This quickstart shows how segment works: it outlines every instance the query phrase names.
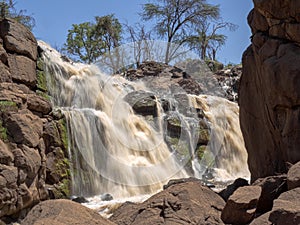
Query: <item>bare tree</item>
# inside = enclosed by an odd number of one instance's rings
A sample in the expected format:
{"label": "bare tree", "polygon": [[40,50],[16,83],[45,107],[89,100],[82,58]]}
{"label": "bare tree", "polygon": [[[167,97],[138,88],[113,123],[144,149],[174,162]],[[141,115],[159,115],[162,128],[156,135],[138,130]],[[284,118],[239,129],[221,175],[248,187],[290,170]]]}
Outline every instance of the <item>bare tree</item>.
{"label": "bare tree", "polygon": [[149,3],[143,5],[143,11],[141,15],[143,20],[155,20],[156,22],[154,29],[160,37],[166,37],[168,45],[167,45],[165,57],[165,63],[169,63],[175,51],[171,47],[172,42],[176,43],[179,47],[186,43],[190,39],[190,35],[193,31],[201,22],[206,20],[210,18],[215,19],[219,18],[219,5],[211,5],[206,2],[206,0],[157,0],[157,3]]}

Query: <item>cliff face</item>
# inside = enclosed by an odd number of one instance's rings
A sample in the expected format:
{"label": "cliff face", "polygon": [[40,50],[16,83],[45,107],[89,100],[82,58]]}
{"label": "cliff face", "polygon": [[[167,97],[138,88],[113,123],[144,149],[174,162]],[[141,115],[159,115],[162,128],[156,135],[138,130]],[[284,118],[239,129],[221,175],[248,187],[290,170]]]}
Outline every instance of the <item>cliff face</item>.
{"label": "cliff face", "polygon": [[21,25],[12,20],[6,19],[0,21],[0,70],[1,74],[0,79],[0,218],[6,220],[5,217],[17,214],[23,210],[32,206],[40,201],[48,198],[48,192],[46,186],[52,188],[57,185],[62,181],[61,172],[68,169],[65,163],[59,163],[57,158],[51,157],[51,155],[65,155],[66,149],[62,139],[64,129],[57,117],[54,118],[50,113],[52,109],[50,102],[45,98],[46,94],[45,78],[42,75],[42,65],[37,65],[38,57],[38,48],[36,40],[29,30]]}
{"label": "cliff face", "polygon": [[250,13],[248,17],[248,22],[252,31],[252,45],[244,52],[243,59],[243,73],[240,86],[239,95],[240,114],[241,128],[243,133],[248,154],[248,162],[252,178],[252,180],[270,175],[287,171],[288,164],[296,162],[300,160],[300,153],[299,149],[300,143],[300,45],[300,2],[296,0],[254,0],[255,7]]}

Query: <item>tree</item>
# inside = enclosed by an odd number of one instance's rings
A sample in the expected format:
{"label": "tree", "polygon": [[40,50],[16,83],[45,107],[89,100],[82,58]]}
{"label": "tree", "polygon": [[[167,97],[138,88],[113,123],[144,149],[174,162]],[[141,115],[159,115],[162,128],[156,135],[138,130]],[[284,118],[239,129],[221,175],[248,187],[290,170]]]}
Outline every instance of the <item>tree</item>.
{"label": "tree", "polygon": [[236,29],[238,27],[237,26],[233,24],[228,22],[210,21],[204,20],[199,25],[199,26],[196,31],[197,31],[196,35],[191,35],[189,38],[188,43],[191,48],[194,49],[199,52],[200,58],[204,60],[208,58],[215,61],[216,59],[216,53],[219,48],[223,45],[225,44],[226,39],[226,35],[217,33],[220,30],[224,29],[228,29],[232,31]]}
{"label": "tree", "polygon": [[96,23],[86,22],[79,24],[73,24],[72,29],[68,30],[67,40],[64,46],[64,50],[71,56],[79,57],[80,60],[86,63],[90,63],[94,62],[102,55],[109,52],[114,48],[118,46],[121,38],[121,25],[117,19],[112,15],[100,17],[95,17]]}
{"label": "tree", "polygon": [[190,38],[190,34],[192,34],[196,28],[200,23],[209,19],[219,19],[219,6],[206,3],[206,0],[157,0],[158,3],[149,3],[143,5],[143,11],[141,15],[143,20],[155,20],[156,22],[154,29],[160,37],[166,37],[168,43],[166,48],[165,63],[169,63],[172,59],[172,55],[173,55],[175,51],[171,49],[171,42],[176,43],[178,47],[186,43]]}
{"label": "tree", "polygon": [[0,19],[9,18],[11,18],[17,21],[27,27],[31,30],[35,25],[35,21],[33,17],[28,15],[26,15],[26,10],[22,10],[18,11],[15,9],[15,6],[16,2],[12,0],[2,0],[0,3]]}
{"label": "tree", "polygon": [[128,40],[130,43],[131,47],[133,51],[133,57],[137,68],[142,62],[146,61],[151,60],[151,56],[153,44],[153,42],[151,39],[151,31],[147,31],[144,24],[143,24],[138,23],[133,26],[126,24],[126,29],[129,35]]}

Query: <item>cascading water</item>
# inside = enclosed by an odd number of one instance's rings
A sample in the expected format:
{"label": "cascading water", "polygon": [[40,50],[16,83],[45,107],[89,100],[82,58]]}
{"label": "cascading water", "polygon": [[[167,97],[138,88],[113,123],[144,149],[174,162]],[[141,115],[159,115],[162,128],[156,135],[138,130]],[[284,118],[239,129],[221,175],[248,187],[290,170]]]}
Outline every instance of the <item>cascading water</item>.
{"label": "cascading water", "polygon": [[[180,162],[165,141],[165,136],[163,126],[163,117],[158,109],[157,126],[152,126],[141,116],[136,115],[130,105],[124,101],[124,97],[133,91],[146,90],[142,82],[130,82],[118,76],[107,76],[101,73],[96,66],[65,62],[58,53],[40,40],[39,44],[45,52],[43,53],[48,89],[54,106],[59,107],[67,120],[69,140],[69,151],[72,162],[72,190],[74,195],[83,196],[91,196],[106,193],[110,193],[116,198],[153,193],[160,189],[169,179],[186,177],[189,175],[184,166],[187,161]],[[200,177],[210,165],[210,158],[214,157],[213,167],[217,167],[226,171],[231,175],[230,179],[240,176],[249,176],[246,162],[247,156],[239,127],[238,116],[238,107],[218,97],[199,96],[189,95],[189,101],[194,108],[202,108],[212,127],[209,149],[202,160],[198,161],[194,156],[190,147],[193,167],[195,176]],[[193,146],[193,139],[195,135],[191,131],[187,131],[190,146]],[[227,109],[221,112],[222,106]]]}
{"label": "cascading water", "polygon": [[45,44],[40,42],[44,49],[45,70],[48,75],[49,92],[53,99],[53,104],[62,110],[66,118],[68,126],[70,153],[73,163],[72,181],[73,194],[83,196],[110,193],[116,198],[155,192],[170,178],[187,177],[186,173],[172,155],[163,139],[163,133],[154,129],[142,118],[134,114],[133,109],[122,99],[128,92],[144,88],[142,84],[138,85],[127,81],[121,78],[104,76],[96,67],[79,64],[71,64],[63,61],[59,55]]}

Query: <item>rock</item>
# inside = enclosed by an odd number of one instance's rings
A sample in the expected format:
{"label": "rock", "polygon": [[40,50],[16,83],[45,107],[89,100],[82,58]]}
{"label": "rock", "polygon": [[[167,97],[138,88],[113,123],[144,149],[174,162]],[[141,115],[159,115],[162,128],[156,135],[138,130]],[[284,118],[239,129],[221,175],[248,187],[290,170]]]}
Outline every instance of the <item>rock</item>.
{"label": "rock", "polygon": [[35,38],[28,28],[19,23],[14,20],[10,19],[5,19],[0,21],[0,37],[3,39],[5,47],[9,52],[14,52],[18,54],[26,56],[33,60],[37,60],[37,43]]}
{"label": "rock", "polygon": [[300,19],[298,15],[299,7],[298,1],[274,0],[254,0],[254,10],[248,15],[248,22],[251,27],[252,33],[252,45],[243,53],[243,71],[239,91],[240,116],[241,126],[248,154],[248,162],[251,175],[251,182],[261,177],[271,176],[280,173],[286,173],[288,169],[287,165],[297,163],[300,159],[300,137],[299,118],[300,110],[299,106],[300,92],[300,64],[294,62],[298,62],[300,58],[300,46],[299,33]]}
{"label": "rock", "polygon": [[48,101],[44,98],[35,94],[31,94],[33,95],[28,95],[27,104],[28,109],[32,111],[33,112],[41,113],[43,115],[51,113],[52,107],[49,101]]}
{"label": "rock", "polygon": [[277,175],[279,176],[274,176],[263,178],[261,178],[255,181],[252,185],[259,186],[263,189],[262,190],[260,198],[258,203],[257,206],[256,212],[259,213],[264,213],[272,209],[274,199],[275,200],[281,194],[286,191],[287,191],[287,187],[286,180],[287,179],[286,175]]}
{"label": "rock", "polygon": [[145,116],[150,115],[154,117],[157,117],[157,102],[156,98],[154,94],[150,92],[140,91],[133,91],[135,92],[131,92],[124,97],[124,100],[129,103],[129,104],[133,109],[135,113]]}
{"label": "rock", "polygon": [[72,195],[71,200],[78,203],[88,203],[89,201],[85,198],[81,196],[80,197],[74,196],[73,197]]}
{"label": "rock", "polygon": [[67,166],[64,160],[65,158],[63,151],[60,147],[57,147],[47,154],[46,165],[47,180],[48,184],[54,184],[58,183],[64,178],[67,176],[68,164]]}
{"label": "rock", "polygon": [[0,164],[11,165],[14,159],[14,157],[12,153],[4,142],[0,139]]}
{"label": "rock", "polygon": [[42,136],[43,128],[43,123],[41,119],[37,116],[33,115],[30,111],[24,110],[17,113],[11,113],[8,117],[6,123],[6,124],[8,131],[13,138],[16,143],[21,144],[25,144],[29,146],[30,147],[36,147],[39,143],[40,137]]}
{"label": "rock", "polygon": [[20,55],[11,55],[10,53],[8,60],[9,68],[13,81],[24,84],[31,88],[35,88],[37,82],[36,71],[36,62],[32,60],[27,57]]}
{"label": "rock", "polygon": [[94,225],[113,225],[113,223],[99,215],[97,212],[83,206],[78,203],[74,202],[70,200],[66,200],[60,199],[62,200],[49,200],[42,202],[37,205],[32,209],[21,223],[21,225],[29,225],[38,224],[51,225],[55,224],[64,225],[85,224]]}
{"label": "rock", "polygon": [[137,204],[125,204],[116,210],[110,219],[112,221],[118,224],[122,224],[126,225],[133,224],[175,224],[223,224],[220,218],[221,211],[224,206],[224,202],[221,197],[208,188],[201,185],[200,181],[189,181],[185,182],[180,182],[176,184],[170,185],[164,190],[154,195],[144,202]]}
{"label": "rock", "polygon": [[249,225],[269,225],[273,224],[280,225],[293,225],[300,224],[300,205],[299,201],[300,195],[300,188],[295,188],[295,189],[285,192],[279,196],[279,198],[274,201],[274,204],[272,210],[253,220],[253,222]]}
{"label": "rock", "polygon": [[242,178],[237,178],[239,179],[236,179],[233,183],[229,185],[223,190],[218,193],[224,200],[226,202],[231,195],[240,187],[247,186],[249,185],[247,180],[246,180]]}
{"label": "rock", "polygon": [[113,200],[113,196],[111,194],[107,193],[101,195],[101,200],[104,201],[109,201]]}
{"label": "rock", "polygon": [[300,160],[299,162],[292,166],[289,170],[287,176],[287,180],[288,190],[291,190],[295,188],[300,187]]}
{"label": "rock", "polygon": [[[57,121],[50,114],[52,107],[48,100],[40,96],[45,96],[45,89],[41,90],[37,85],[37,44],[35,38],[27,28],[13,20],[3,18],[0,22],[0,70],[1,74],[0,81],[0,169],[0,214],[1,220],[8,224],[10,224],[27,213],[29,208],[33,206],[39,202],[48,198],[48,193],[45,186],[56,187],[63,190],[67,194],[69,190],[69,164],[66,158],[61,159],[55,169],[65,180],[50,184],[50,173],[46,173],[46,157],[45,152],[52,152],[56,149],[57,145],[61,145],[62,151],[67,151],[66,146],[67,140],[65,134],[65,129],[64,124]],[[51,131],[48,131],[48,121],[53,121],[54,124],[58,126],[58,138],[63,140],[48,141],[46,147],[45,142]],[[45,79],[41,63],[39,63],[39,82],[44,81]],[[45,131],[46,135],[42,135]]]}
{"label": "rock", "polygon": [[237,225],[248,224],[254,218],[256,210],[257,204],[259,200],[261,193],[261,187],[257,186],[244,186],[246,187],[241,187],[236,190],[229,198],[222,212],[222,213],[221,217],[224,223],[229,224]]}

